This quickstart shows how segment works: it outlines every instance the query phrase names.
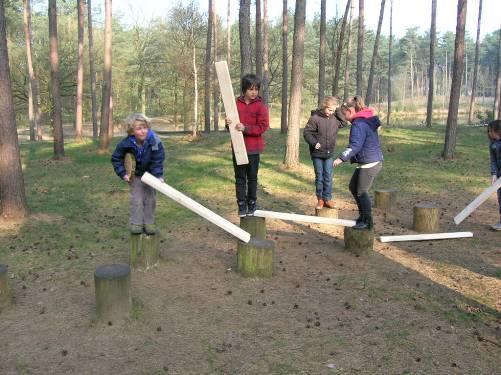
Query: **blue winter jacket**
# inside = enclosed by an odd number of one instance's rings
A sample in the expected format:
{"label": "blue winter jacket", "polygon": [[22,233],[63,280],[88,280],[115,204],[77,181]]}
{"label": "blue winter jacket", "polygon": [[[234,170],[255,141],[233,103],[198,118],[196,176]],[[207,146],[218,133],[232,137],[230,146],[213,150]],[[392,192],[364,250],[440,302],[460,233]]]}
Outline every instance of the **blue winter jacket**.
{"label": "blue winter jacket", "polygon": [[378,136],[377,130],[381,124],[379,119],[377,116],[366,117],[358,117],[354,119],[350,130],[349,143],[347,147],[339,156],[345,163],[348,159],[353,163],[366,164],[384,160]]}
{"label": "blue winter jacket", "polygon": [[111,157],[111,161],[116,174],[122,179],[126,173],[124,163],[125,153],[132,153],[136,159],[135,176],[141,176],[146,172],[148,172],[156,177],[163,177],[163,165],[165,157],[164,148],[159,136],[150,129],[148,129],[148,134],[142,148],[137,144],[133,135],[127,137],[118,143]]}
{"label": "blue winter jacket", "polygon": [[501,140],[497,140],[495,141],[491,141],[489,149],[490,151],[490,157],[491,175],[494,175],[499,176],[501,173]]}

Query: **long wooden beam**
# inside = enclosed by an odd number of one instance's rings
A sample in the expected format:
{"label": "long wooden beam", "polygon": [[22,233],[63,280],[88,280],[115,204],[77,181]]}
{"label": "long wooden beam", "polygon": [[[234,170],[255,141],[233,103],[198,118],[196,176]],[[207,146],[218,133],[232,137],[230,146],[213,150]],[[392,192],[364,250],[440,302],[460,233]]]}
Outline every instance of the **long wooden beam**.
{"label": "long wooden beam", "polygon": [[385,236],[380,236],[380,242],[388,242],[407,241],[430,240],[448,239],[473,237],[473,232],[453,232],[451,233],[437,233],[427,234],[407,235]]}
{"label": "long wooden beam", "polygon": [[187,196],[165,183],[160,181],[160,180],[147,172],[141,177],[141,181],[167,196],[202,217],[246,243],[250,241],[250,234],[239,227],[213,212]]}
{"label": "long wooden beam", "polygon": [[235,129],[235,125],[240,122],[230,77],[228,66],[226,61],[220,61],[215,63],[215,66],[218,79],[226,117],[230,118],[232,122],[229,127],[231,139],[237,165],[248,164],[248,159],[242,132]]}
{"label": "long wooden beam", "polygon": [[498,190],[501,186],[501,176],[491,186],[486,189],[478,196],[467,206],[453,219],[456,224],[462,223],[461,222],[480,206],[483,202],[489,198],[491,194]]}
{"label": "long wooden beam", "polygon": [[260,210],[255,210],[254,216],[266,218],[285,220],[292,221],[305,222],[321,224],[328,224],[345,226],[350,227],[355,226],[356,222],[352,220],[337,219],[333,218],[313,216],[279,212]]}

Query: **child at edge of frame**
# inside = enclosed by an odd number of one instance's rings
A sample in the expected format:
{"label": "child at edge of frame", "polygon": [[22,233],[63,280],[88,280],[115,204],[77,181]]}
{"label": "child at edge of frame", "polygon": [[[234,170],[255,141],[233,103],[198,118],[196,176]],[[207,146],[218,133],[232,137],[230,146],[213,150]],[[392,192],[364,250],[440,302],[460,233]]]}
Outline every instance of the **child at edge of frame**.
{"label": "child at edge of frame", "polygon": [[[488,125],[487,134],[490,142],[489,147],[490,158],[491,176],[491,183],[494,184],[501,175],[501,120],[497,120],[491,121]],[[501,187],[497,191],[498,204],[499,208],[499,222],[495,224],[491,225],[491,229],[497,231],[501,231]]]}
{"label": "child at edge of frame", "polygon": [[[269,128],[269,113],[267,108],[259,94],[261,83],[260,79],[254,74],[246,74],[241,79],[241,94],[236,100],[236,104],[240,122],[235,125],[235,129],[242,132],[248,157],[249,163],[244,165],[237,165],[234,153],[232,151],[232,156],[235,178],[235,184],[238,212],[239,217],[253,216],[257,206],[257,186],[260,155],[264,150],[264,140],[263,135]],[[226,116],[225,121],[227,127],[232,123],[232,119]]]}
{"label": "child at edge of frame", "polygon": [[[140,234],[144,232],[149,235],[156,234],[157,230],[155,226],[156,190],[141,181],[141,176],[146,172],[151,174],[163,182],[163,166],[165,158],[165,154],[163,145],[159,137],[151,128],[151,120],[142,113],[133,113],[126,118],[127,132],[128,136],[118,143],[112,155],[111,160],[115,173],[124,181],[129,184],[130,190],[130,230],[131,234]],[[132,173],[126,170],[125,161],[125,157],[128,153],[132,154],[135,159],[135,169]]]}

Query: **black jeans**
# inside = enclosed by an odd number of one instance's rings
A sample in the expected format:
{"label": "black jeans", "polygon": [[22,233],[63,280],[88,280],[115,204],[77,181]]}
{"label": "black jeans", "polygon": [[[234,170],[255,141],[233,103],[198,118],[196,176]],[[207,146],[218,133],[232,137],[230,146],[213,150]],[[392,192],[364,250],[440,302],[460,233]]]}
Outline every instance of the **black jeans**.
{"label": "black jeans", "polygon": [[359,211],[360,215],[371,215],[371,204],[368,192],[374,180],[377,175],[382,169],[382,162],[380,162],[374,166],[370,168],[357,168],[353,174],[349,184],[349,189],[356,201]]}
{"label": "black jeans", "polygon": [[244,165],[237,165],[234,154],[233,157],[233,163],[235,175],[235,181],[236,195],[237,201],[257,201],[257,178],[259,166],[260,156],[259,154],[252,154],[248,156],[249,163]]}

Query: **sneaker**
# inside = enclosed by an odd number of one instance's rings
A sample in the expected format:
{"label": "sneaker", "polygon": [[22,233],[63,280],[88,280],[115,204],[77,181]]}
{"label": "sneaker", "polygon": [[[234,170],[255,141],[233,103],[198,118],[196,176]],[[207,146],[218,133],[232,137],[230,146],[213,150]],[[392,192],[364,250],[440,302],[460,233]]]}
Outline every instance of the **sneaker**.
{"label": "sneaker", "polygon": [[237,202],[238,206],[238,213],[239,217],[243,217],[247,216],[247,202],[243,201],[239,201]]}
{"label": "sneaker", "polygon": [[326,200],[328,201],[324,201],[324,206],[328,208],[333,209],[335,208],[335,205],[334,200]]}
{"label": "sneaker", "polygon": [[322,199],[318,199],[318,200],[317,204],[315,208],[318,209],[322,209],[324,206],[324,200]]}
{"label": "sneaker", "polygon": [[501,231],[501,221],[496,224],[491,225],[491,229],[497,231]]}
{"label": "sneaker", "polygon": [[142,234],[143,232],[143,226],[141,225],[135,224],[131,224],[129,229],[131,234]]}
{"label": "sneaker", "polygon": [[256,211],[256,201],[250,200],[247,203],[247,216],[254,216],[254,212]]}
{"label": "sneaker", "polygon": [[149,235],[152,235],[157,234],[157,229],[154,224],[145,224],[144,227],[144,232]]}

